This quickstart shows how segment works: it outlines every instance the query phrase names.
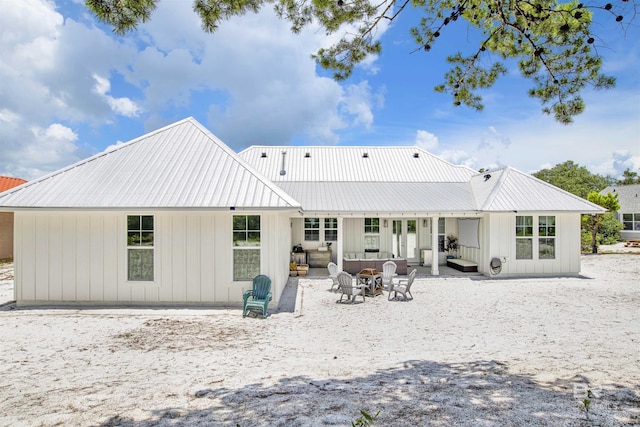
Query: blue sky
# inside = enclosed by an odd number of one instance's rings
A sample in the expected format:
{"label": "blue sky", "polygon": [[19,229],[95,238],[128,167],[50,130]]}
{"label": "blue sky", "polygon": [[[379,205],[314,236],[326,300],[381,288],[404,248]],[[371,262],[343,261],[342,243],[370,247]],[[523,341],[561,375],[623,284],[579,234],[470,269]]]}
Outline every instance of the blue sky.
{"label": "blue sky", "polygon": [[33,179],[185,117],[193,116],[237,152],[251,145],[417,145],[456,164],[485,169],[508,165],[529,173],[569,160],[585,165],[591,172],[618,177],[627,168],[640,173],[640,20],[623,30],[610,18],[598,17],[596,27],[604,38],[595,42],[604,59],[603,73],[617,77],[617,88],[609,91],[584,91],[587,109],[571,126],[562,126],[541,112],[541,104],[526,95],[530,85],[511,63],[509,73],[492,89],[482,92],[486,108],[481,112],[453,106],[449,96],[432,91],[447,71],[446,56],[459,50],[467,53],[476,48],[474,35],[461,20],[447,27],[432,51],[410,53],[416,49],[408,28],[419,20],[419,12],[407,10],[392,25],[378,32],[384,50],[381,55],[369,58],[345,82],[332,81],[330,73],[317,67],[309,55],[336,39],[311,26],[299,35],[291,34],[287,22],[277,19],[271,9],[226,21],[214,35],[203,32],[189,0],[162,0],[151,21],[125,37],[119,37],[93,19],[81,0],[0,0],[0,174]]}

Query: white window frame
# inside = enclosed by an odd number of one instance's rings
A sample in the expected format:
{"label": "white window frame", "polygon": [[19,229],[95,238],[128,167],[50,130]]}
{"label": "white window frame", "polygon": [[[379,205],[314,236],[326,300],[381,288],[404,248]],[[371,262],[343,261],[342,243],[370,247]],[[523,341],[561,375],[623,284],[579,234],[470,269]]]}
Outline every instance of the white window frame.
{"label": "white window frame", "polygon": [[[304,217],[304,241],[311,242],[319,242],[320,240],[321,223],[321,219],[316,217]],[[309,237],[313,237],[312,234],[317,238],[307,238]]]}
{"label": "white window frame", "polygon": [[[155,249],[156,237],[156,220],[154,215],[142,214],[126,214],[126,247],[127,277],[127,282],[153,282],[156,276],[155,271],[156,263],[155,259],[156,253]],[[136,277],[131,277],[130,255],[132,254],[132,251],[151,251],[152,255],[152,263],[151,276],[150,278]],[[151,217],[153,225],[151,229],[143,229],[143,217]],[[129,219],[134,217],[139,217],[139,227],[135,229],[129,227]],[[143,233],[147,232],[152,234],[152,244],[143,244]],[[137,244],[131,244],[130,236],[134,233],[139,233],[140,237]]]}
{"label": "white window frame", "polygon": [[[323,231],[324,241],[332,242],[336,242],[338,239],[338,217],[328,217],[323,220],[324,229]],[[334,239],[332,235],[329,239],[326,233],[329,231],[333,233],[331,234],[336,234]]]}
{"label": "white window frame", "polygon": [[[365,252],[379,252],[380,248],[380,218],[374,217],[364,217],[364,248]],[[374,221],[378,223],[374,224]]]}
{"label": "white window frame", "polygon": [[[517,215],[515,221],[515,242],[516,246],[515,251],[515,258],[518,260],[532,260],[534,252],[534,240],[535,228],[534,226],[535,216],[531,215]],[[528,241],[530,245],[530,257],[520,257],[518,249],[519,242],[523,242]],[[520,217],[526,222],[519,223]],[[530,224],[525,220],[528,218],[530,219]]]}
{"label": "white window frame", "polygon": [[[622,213],[621,215],[623,226],[623,231],[640,231],[640,212],[628,212],[626,213]],[[625,216],[631,216],[631,218],[625,218]],[[629,225],[629,228],[626,227]]]}
{"label": "white window frame", "polygon": [[[262,240],[262,215],[240,214],[232,215],[232,272],[234,281],[251,281],[255,276],[259,275],[261,270]],[[257,268],[255,268],[245,274],[241,274],[237,271],[240,266],[236,266],[236,251],[258,251],[258,261]],[[245,226],[241,229],[236,227],[235,217],[245,217]],[[259,229],[250,228],[250,224],[249,217],[257,217],[259,222]],[[258,244],[251,244],[250,234],[254,234],[258,233]],[[239,233],[245,233],[245,239],[241,240],[237,239]],[[248,253],[242,255],[250,256]],[[247,269],[251,269],[250,265]]]}
{"label": "white window frame", "polygon": [[[556,259],[556,239],[557,235],[556,231],[557,227],[557,218],[553,215],[540,215],[538,218],[538,258],[542,260]],[[550,254],[543,253],[543,248],[549,247],[550,245],[552,249],[552,253]],[[543,219],[545,223],[543,224]],[[552,245],[549,244],[550,241]]]}

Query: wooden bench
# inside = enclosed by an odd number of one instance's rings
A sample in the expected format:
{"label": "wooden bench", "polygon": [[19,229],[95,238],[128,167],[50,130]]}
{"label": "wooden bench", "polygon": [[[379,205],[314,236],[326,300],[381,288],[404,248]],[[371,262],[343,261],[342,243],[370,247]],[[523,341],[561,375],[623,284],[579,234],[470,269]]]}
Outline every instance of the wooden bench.
{"label": "wooden bench", "polygon": [[463,272],[477,272],[478,265],[473,262],[461,259],[447,259],[447,266]]}

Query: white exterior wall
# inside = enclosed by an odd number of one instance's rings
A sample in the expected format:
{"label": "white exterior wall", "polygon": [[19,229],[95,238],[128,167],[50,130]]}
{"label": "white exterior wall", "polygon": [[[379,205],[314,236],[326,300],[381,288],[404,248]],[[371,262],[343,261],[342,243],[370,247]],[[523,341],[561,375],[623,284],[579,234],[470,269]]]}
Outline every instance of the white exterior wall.
{"label": "white exterior wall", "polygon": [[[261,273],[272,278],[272,291],[274,298],[270,306],[274,309],[288,279],[289,245],[289,212],[186,212],[164,211],[97,212],[93,211],[72,212],[60,211],[39,212],[21,211],[15,213],[15,299],[22,304],[46,302],[143,303],[241,305],[243,292],[253,286],[250,281],[233,282],[232,215],[261,214]],[[129,282],[127,278],[126,219],[129,214],[154,215],[154,282]]]}
{"label": "white exterior wall", "polygon": [[364,252],[364,218],[345,218],[343,222],[343,237],[344,253],[360,253]]}
{"label": "white exterior wall", "polygon": [[[500,276],[517,275],[577,275],[580,271],[580,214],[574,213],[553,213],[537,212],[535,213],[500,213],[488,214],[481,222],[481,247],[483,241],[488,243],[481,252],[478,270],[490,276],[489,261],[495,256],[503,261]],[[533,259],[527,260],[516,259],[515,224],[517,215],[532,215],[534,220]],[[537,227],[539,215],[556,217],[556,259],[538,259],[538,248]]]}

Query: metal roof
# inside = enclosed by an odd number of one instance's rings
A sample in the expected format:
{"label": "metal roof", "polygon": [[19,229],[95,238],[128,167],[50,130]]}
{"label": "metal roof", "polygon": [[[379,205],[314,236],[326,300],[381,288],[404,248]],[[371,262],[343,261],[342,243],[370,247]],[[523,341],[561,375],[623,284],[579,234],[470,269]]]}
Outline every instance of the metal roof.
{"label": "metal roof", "polygon": [[237,154],[194,119],[188,118],[143,136],[48,175],[0,194],[0,208],[201,208],[302,209],[307,212],[329,213],[430,214],[524,211],[558,211],[586,213],[604,212],[603,208],[512,168],[478,173],[467,167],[454,165],[417,147],[329,147],[253,146]]}
{"label": "metal roof", "polygon": [[502,169],[480,173],[470,181],[475,195],[478,209],[485,212],[534,211],[569,212],[586,213],[601,213],[607,211],[599,206],[534,177],[510,167],[506,167]]}
{"label": "metal roof", "polygon": [[298,208],[300,204],[255,170],[193,118],[188,118],[123,144],[17,188],[0,194],[0,207],[91,208],[232,208]]}
{"label": "metal roof", "polygon": [[359,146],[355,147],[326,146],[252,146],[238,154],[262,174],[274,182],[346,182],[467,182],[476,172],[468,167],[454,165],[420,148],[404,146],[386,147]]}
{"label": "metal roof", "polygon": [[391,182],[387,183],[379,182],[284,182],[279,184],[281,188],[301,203],[306,213],[342,213],[361,214],[365,213],[374,214],[415,214],[463,212],[468,213],[475,213],[475,206],[470,183],[406,183]]}
{"label": "metal roof", "polygon": [[620,207],[619,213],[640,213],[640,184],[632,184],[630,185],[624,185],[610,186],[599,192],[604,195],[608,193],[617,194]]}
{"label": "metal roof", "polygon": [[240,156],[301,203],[306,212],[367,212],[390,213],[411,212],[434,213],[540,211],[591,213],[603,212],[602,208],[576,196],[510,167],[492,171],[479,173],[467,167],[454,165],[417,147],[319,147],[253,146],[241,152]]}

